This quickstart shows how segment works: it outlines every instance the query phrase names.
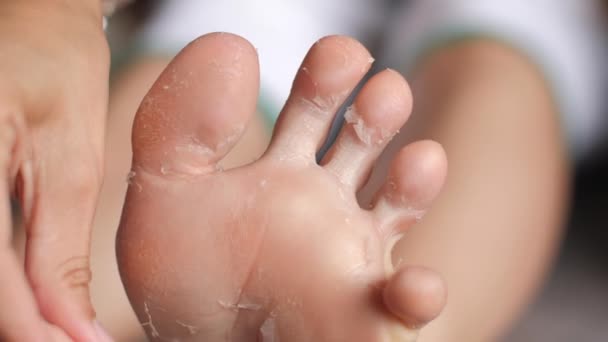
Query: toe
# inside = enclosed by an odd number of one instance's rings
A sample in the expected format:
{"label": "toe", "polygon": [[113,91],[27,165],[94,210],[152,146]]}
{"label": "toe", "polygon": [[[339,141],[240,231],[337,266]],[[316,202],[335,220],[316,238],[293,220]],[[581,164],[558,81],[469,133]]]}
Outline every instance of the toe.
{"label": "toe", "polygon": [[205,173],[215,168],[215,164],[230,150],[243,133],[250,118],[255,109],[258,93],[259,75],[257,55],[255,50],[246,40],[234,35],[223,33],[214,33],[202,37],[188,44],[163,72],[144,99],[136,115],[132,136],[135,166],[157,174],[180,174],[195,175]]}
{"label": "toe", "polygon": [[412,98],[410,90],[406,82],[400,74],[392,70],[388,69],[377,74],[366,83],[352,105],[345,114],[346,123],[336,141],[322,162],[328,170],[336,174],[341,181],[355,190],[361,186],[367,177],[374,162],[390,140],[404,124],[409,116],[412,106]]}
{"label": "toe", "polygon": [[320,40],[312,46],[304,60],[297,74],[288,100],[279,118],[268,153],[284,160],[304,157],[309,161],[314,160],[315,154],[322,144],[333,121],[337,111],[358,83],[369,69],[373,60],[367,50],[358,42],[354,39],[342,36],[329,36]]}
{"label": "toe", "polygon": [[374,202],[374,212],[381,225],[384,232],[389,236],[401,233],[413,223],[422,217],[441,190],[446,176],[447,168],[447,161],[444,150],[438,143],[431,141],[418,141],[403,148],[396,156],[391,165],[386,182],[380,190]]}
{"label": "toe", "polygon": [[446,287],[443,279],[435,272],[425,268],[419,267],[404,267],[393,275],[384,289],[383,294],[384,302],[389,311],[396,316],[409,328],[418,329],[424,326],[437,317],[445,306],[447,295]]}

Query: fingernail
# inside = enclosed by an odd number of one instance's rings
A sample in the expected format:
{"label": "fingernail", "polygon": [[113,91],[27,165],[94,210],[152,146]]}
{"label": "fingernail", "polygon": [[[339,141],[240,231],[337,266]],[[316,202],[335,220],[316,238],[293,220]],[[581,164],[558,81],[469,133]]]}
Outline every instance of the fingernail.
{"label": "fingernail", "polygon": [[94,321],[94,323],[93,323],[95,331],[97,335],[97,341],[102,342],[115,342],[100,324],[98,321]]}

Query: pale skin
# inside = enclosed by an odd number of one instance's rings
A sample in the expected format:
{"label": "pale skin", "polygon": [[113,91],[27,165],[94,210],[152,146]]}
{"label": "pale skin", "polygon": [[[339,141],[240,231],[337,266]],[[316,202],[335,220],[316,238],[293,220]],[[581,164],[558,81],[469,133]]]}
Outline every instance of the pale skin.
{"label": "pale skin", "polygon": [[[554,252],[566,203],[568,169],[557,116],[544,81],[531,63],[512,50],[492,41],[477,40],[438,50],[418,67],[413,84],[416,97],[415,116],[385,153],[390,155],[415,137],[431,137],[441,142],[452,156],[447,188],[442,192],[437,203],[420,223],[415,226],[394,252],[395,263],[428,265],[441,270],[451,288],[448,306],[441,316],[422,331],[419,339],[423,341],[446,341],[455,340],[482,341],[491,340],[505,332],[539,285]],[[229,167],[249,163],[263,152],[266,138],[260,122],[254,118],[245,138],[223,162]],[[117,82],[135,86],[119,88],[139,97],[165,65],[163,61],[150,61],[135,68],[129,79],[141,82]],[[109,120],[119,127],[130,124],[130,116],[125,114],[133,110],[135,103],[118,93],[115,110],[126,113]],[[118,181],[109,181],[121,187],[129,156],[121,153]],[[526,167],[514,169],[495,162],[497,157]],[[372,183],[359,196],[370,198]],[[495,292],[502,293],[487,300],[483,295]],[[383,177],[372,176],[376,184],[382,184]],[[472,320],[484,321],[484,325],[471,325]],[[382,158],[378,164],[382,167],[390,158]],[[487,181],[475,186],[477,179],[492,179]],[[523,84],[527,92],[515,91]],[[122,129],[121,139],[126,139],[126,129]],[[502,276],[516,281],[500,281]],[[499,183],[492,180],[496,177],[503,180]],[[501,187],[483,186],[490,183]],[[126,331],[114,326],[117,332]],[[467,307],[466,315],[460,310]],[[494,148],[502,152],[495,155]],[[475,196],[462,196],[463,192]],[[479,260],[497,261],[484,263]]]}
{"label": "pale skin", "polygon": [[[321,166],[313,159],[330,125],[336,110],[371,65],[370,55],[357,41],[344,37],[328,37],[315,44],[304,61],[268,149],[260,159],[243,167],[220,171],[216,165],[237,141],[256,106],[258,81],[256,51],[243,39],[227,34],[211,34],[191,43],[168,67],[145,98],[136,117],[133,130],[133,167],[117,244],[120,271],[132,304],[151,340],[210,341],[250,341],[279,339],[294,341],[415,341],[418,329],[435,317],[444,305],[445,291],[441,277],[428,269],[410,266],[395,270],[390,260],[390,249],[400,234],[424,213],[440,189],[447,168],[443,149],[428,140],[409,145],[394,159],[391,173],[370,210],[360,208],[354,194],[362,185],[376,157],[409,116],[412,100],[406,83],[395,71],[383,71],[369,81],[352,105],[360,124],[347,126]],[[169,246],[180,246],[169,253],[162,252]]]}
{"label": "pale skin", "polygon": [[[23,1],[0,1],[0,156],[1,190],[0,265],[5,281],[0,288],[0,341],[103,341],[108,339],[95,321],[95,314],[90,303],[88,285],[90,280],[89,251],[91,224],[102,178],[104,132],[108,92],[109,51],[101,25],[102,17],[100,2],[96,0],[68,1]],[[25,230],[25,265],[20,261],[11,245],[12,226],[9,194],[20,203]]]}
{"label": "pale skin", "polygon": [[[415,127],[416,136],[437,139],[447,149],[451,168],[447,187],[425,219],[396,248],[395,261],[431,266],[445,274],[451,290],[447,308],[437,321],[422,330],[421,340],[436,341],[457,340],[484,341],[503,332],[533,292],[554,249],[567,191],[567,166],[555,112],[544,82],[528,61],[500,45],[481,41],[442,50],[419,68],[414,84],[416,99],[415,121],[406,126],[393,151],[412,139],[411,126]],[[54,243],[28,241],[30,260],[39,260],[41,267],[35,267],[33,262],[26,265],[26,275],[39,275],[44,289],[33,294],[12,250],[3,248],[0,260],[10,282],[3,285],[0,294],[9,304],[17,300],[20,304],[0,313],[0,336],[5,340],[49,340],[49,325],[57,340],[90,340],[95,333],[92,322],[93,314],[85,290],[88,278],[77,276],[78,287],[61,274],[88,274],[86,264],[69,264],[67,269],[53,267],[75,256],[88,255],[88,226],[101,176],[101,155],[103,136],[103,109],[90,116],[80,114],[89,110],[51,111],[38,108],[71,107],[104,108],[107,49],[100,30],[100,15],[87,0],[73,4],[84,4],[83,11],[58,11],[51,5],[34,12],[27,10],[26,1],[6,1],[1,8],[17,9],[15,20],[0,21],[9,43],[19,36],[18,42],[36,50],[36,62],[24,58],[3,60],[3,75],[18,75],[4,91],[6,108],[38,109],[21,112],[26,121],[17,132],[20,142],[38,141],[34,161],[41,161],[57,152],[32,179],[48,173],[53,182],[35,184],[36,201],[54,204],[40,206],[38,227],[63,227],[41,230],[65,236]],[[126,303],[107,300],[108,284],[120,291],[112,266],[111,245],[112,233],[119,207],[102,200],[102,209],[96,220],[97,232],[93,249],[102,252],[93,256],[93,270],[96,275],[93,285],[99,316],[119,336],[120,327],[128,308]],[[89,62],[94,60],[101,69],[87,67],[85,73],[70,74],[64,67],[60,78],[51,72],[52,87],[26,88],[27,97],[14,96],[13,85],[39,79],[45,72],[43,60],[66,61],[65,54],[39,55],[38,41],[24,39],[23,31],[36,38],[35,24],[44,24],[47,20],[83,27],[87,44],[76,43],[80,48],[61,50],[59,42],[52,40],[47,28],[59,26],[45,24],[39,33],[57,53],[69,51]],[[258,120],[247,132],[247,137],[224,162],[228,166],[249,162],[258,156],[267,139]],[[117,155],[124,157],[120,148],[110,150],[105,194],[116,203],[120,203],[121,184],[129,167],[112,159]],[[133,99],[139,98],[165,63],[159,63],[138,74],[140,83],[134,82]],[[118,129],[110,129],[108,147],[124,145],[112,139],[119,131],[128,129],[131,116],[125,115],[124,121],[109,119]],[[7,174],[14,175],[23,171],[19,151],[6,164]],[[59,200],[54,196],[62,191],[42,191],[49,184],[64,190],[75,187],[81,189]],[[494,161],[502,156],[526,167],[513,170]],[[41,214],[45,212],[64,212],[63,208],[74,208],[82,214],[69,217]],[[480,64],[495,71],[489,74],[475,73]],[[73,157],[68,177],[63,170],[67,157]],[[75,118],[79,120],[30,120],[48,115],[49,118]],[[70,96],[90,87],[91,96]],[[497,260],[497,265],[489,262],[479,267],[479,260]],[[442,85],[416,93],[424,85]],[[4,146],[13,151],[14,140],[9,139]],[[60,140],[55,141],[44,138],[44,131]],[[521,84],[527,85],[525,94],[512,90],[521,88]],[[124,104],[126,114],[135,109],[130,104]],[[86,139],[75,138],[73,134],[84,132]],[[484,325],[474,325],[470,321],[484,321]],[[11,189],[16,178],[8,177]],[[90,44],[102,48],[82,49]],[[82,15],[83,21],[75,20],[74,15]],[[461,196],[471,190],[475,196]],[[115,111],[122,105],[114,100]],[[488,179],[475,186],[477,179]],[[489,182],[501,187],[486,187]],[[466,316],[459,310],[467,307]],[[88,172],[79,168],[89,166]],[[506,278],[518,281],[500,281]]]}

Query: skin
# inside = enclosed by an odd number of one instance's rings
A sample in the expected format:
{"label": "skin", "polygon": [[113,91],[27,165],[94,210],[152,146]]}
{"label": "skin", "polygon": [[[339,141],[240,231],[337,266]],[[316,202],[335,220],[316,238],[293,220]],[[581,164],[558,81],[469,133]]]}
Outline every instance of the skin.
{"label": "skin", "polygon": [[445,154],[438,144],[425,140],[407,146],[394,158],[386,182],[376,196],[370,209],[361,209],[355,196],[376,158],[409,115],[412,100],[406,83],[398,73],[388,70],[375,75],[363,88],[354,103],[354,123],[346,126],[326,159],[317,165],[314,158],[337,109],[370,66],[370,54],[355,40],[338,36],[324,38],[314,45],[303,62],[268,149],[258,160],[242,167],[222,171],[217,166],[245,129],[257,101],[258,71],[256,52],[245,40],[228,34],[209,34],[190,44],[165,70],[141,104],[133,128],[133,162],[129,188],[117,239],[119,268],[130,300],[150,339],[190,341],[251,341],[279,339],[293,341],[414,341],[420,327],[438,315],[446,300],[442,278],[427,269],[418,267],[393,268],[389,251],[401,233],[424,213],[441,188],[446,170]]}
{"label": "skin", "polygon": [[[88,341],[109,340],[94,321],[95,314],[90,304],[88,286],[90,278],[89,253],[91,223],[103,172],[103,149],[109,62],[109,52],[101,24],[100,1],[25,1],[4,1],[0,3],[0,120],[2,157],[0,163],[2,193],[6,195],[0,201],[1,218],[0,237],[3,242],[0,252],[0,268],[8,281],[0,288],[0,302],[15,303],[0,310],[0,338],[4,341],[42,341],[61,340]],[[25,227],[25,268],[10,245],[12,228],[9,193],[20,203]]]}
{"label": "skin", "polygon": [[[128,185],[126,180],[130,169],[132,156],[130,139],[134,116],[141,101],[156,79],[171,61],[163,58],[147,58],[139,61],[122,72],[115,78],[111,87],[106,144],[104,180],[95,217],[93,230],[91,267],[94,275],[91,285],[91,296],[99,320],[117,341],[143,340],[144,333],[127,299],[118,271],[115,249],[115,239],[125,195]],[[259,157],[267,147],[270,137],[260,114],[253,116],[243,135],[236,145],[221,161],[222,167],[226,169],[246,164]]]}
{"label": "skin", "polygon": [[[433,210],[397,247],[404,251],[395,260],[417,261],[443,270],[452,288],[450,304],[442,318],[423,331],[422,339],[444,341],[449,336],[458,336],[458,340],[484,340],[505,330],[537,287],[557,240],[567,189],[568,168],[548,89],[529,61],[500,45],[478,42],[443,50],[419,68],[414,87],[416,94],[418,119],[406,127],[415,127],[416,134],[405,128],[397,146],[401,146],[414,138],[431,137],[443,143],[451,157],[451,173],[446,190]],[[98,111],[89,109],[105,105],[105,74],[107,48],[99,29],[100,15],[95,1],[83,1],[72,4],[36,2],[36,11],[32,1],[2,2],[0,28],[1,41],[17,51],[36,51],[15,57],[8,54],[0,56],[3,78],[0,82],[4,134],[2,145],[6,151],[2,169],[8,182],[3,184],[6,193],[21,183],[31,183],[30,191],[15,192],[26,207],[38,208],[26,216],[40,218],[28,221],[28,228],[28,262],[24,271],[7,242],[0,252],[0,265],[12,281],[0,289],[2,301],[21,303],[0,315],[0,337],[4,340],[49,340],[49,329],[54,336],[67,339],[66,333],[76,340],[93,340],[92,315],[85,288],[89,278],[88,261],[65,264],[65,260],[83,260],[88,254],[89,223],[101,177],[103,125]],[[500,238],[503,248],[492,250],[491,258],[496,257],[498,268],[487,265],[463,277],[462,264],[477,265],[477,260],[488,260],[488,250],[480,248]],[[504,156],[529,166],[507,174],[490,156]],[[500,177],[503,188],[471,187],[471,179]],[[10,241],[9,202],[4,199],[5,220],[0,230],[5,240]],[[506,97],[523,83],[531,86],[526,97]],[[497,198],[501,201],[471,200],[460,195],[472,189],[477,198]],[[506,273],[518,282],[486,282],[487,278],[498,279]],[[32,177],[26,171],[28,144],[32,152]],[[497,151],[481,148],[488,145],[482,132],[488,132]],[[65,28],[60,38],[48,34],[48,27]],[[457,308],[464,306],[476,317],[464,319]],[[493,291],[503,293],[500,297],[469,299]],[[65,212],[66,207],[81,215],[51,215],[44,212]],[[63,63],[67,61],[71,68],[54,68],[49,61]],[[494,72],[484,74],[475,72],[480,64]],[[457,248],[449,248],[454,240],[468,242]],[[489,322],[482,327],[470,325],[471,320]],[[252,158],[245,153],[233,163]],[[78,91],[96,95],[70,96]],[[101,314],[119,320],[103,308]],[[53,82],[39,82],[41,74]],[[57,240],[40,238],[46,235],[58,236]],[[514,239],[509,236],[526,236],[526,241]],[[520,217],[524,224],[513,222],[513,217]],[[42,55],[40,47],[42,41],[47,48]],[[102,261],[97,261],[98,268],[107,268]],[[65,165],[73,172],[66,178]],[[38,194],[29,201],[26,193]],[[454,200],[462,205],[452,210]],[[515,134],[520,144],[512,145]],[[418,246],[439,246],[430,250]],[[488,277],[495,270],[500,277]],[[519,247],[524,252],[512,255]],[[552,169],[550,174],[540,171]]]}
{"label": "skin", "polygon": [[[408,265],[417,262],[441,269],[451,289],[448,304],[440,318],[421,331],[421,340],[436,341],[456,340],[479,341],[492,340],[506,331],[538,287],[555,250],[567,201],[569,169],[555,110],[544,80],[530,61],[499,43],[481,39],[438,49],[419,65],[414,76],[415,114],[380,160],[369,185],[359,193],[361,200],[369,199],[382,183],[388,161],[398,148],[415,139],[431,137],[443,143],[451,160],[446,188],[424,219],[412,228],[404,240],[397,245],[403,255],[393,257],[396,263]],[[123,298],[122,289],[116,286],[117,272],[108,266],[114,264],[113,253],[108,253],[118,220],[119,203],[126,187],[124,180],[131,156],[124,147],[137,103],[166,65],[168,61],[148,60],[138,64],[116,82],[109,121],[108,164],[97,225],[103,228],[98,230],[94,252],[98,251],[93,263],[95,274],[105,269],[112,277],[100,276],[93,280],[94,294],[102,320],[120,341],[139,333],[139,326],[125,325],[126,305],[107,305],[108,288],[115,287],[115,298]],[[263,152],[267,138],[258,117],[254,118],[244,137],[222,162],[226,168],[249,163]],[[497,158],[503,158],[522,168],[502,167]],[[488,279],[502,279],[503,274],[518,281],[493,282]],[[489,298],[480,295],[500,292],[501,296]],[[484,321],[484,325],[470,325],[471,320]],[[497,260],[496,264],[479,262],[479,260]],[[467,315],[461,314],[461,307],[467,307]],[[517,91],[526,85],[526,93]],[[490,179],[477,185],[479,179]],[[488,136],[493,137],[490,145],[487,141]],[[496,245],[502,248],[482,248]],[[462,193],[476,195],[462,197]]]}
{"label": "skin", "polygon": [[[555,108],[544,80],[530,61],[499,43],[482,40],[473,40],[468,42],[438,49],[419,65],[414,76],[415,112],[412,118],[381,157],[368,185],[358,195],[363,202],[372,198],[374,192],[383,182],[388,162],[401,146],[418,138],[435,138],[447,149],[451,164],[446,188],[424,219],[411,229],[394,254],[395,263],[408,265],[416,262],[441,269],[451,289],[447,308],[438,319],[421,331],[420,340],[433,341],[459,340],[474,341],[494,340],[506,331],[541,283],[560,236],[560,227],[567,203],[569,168]],[[134,100],[142,97],[153,81],[166,65],[166,61],[148,60],[139,64],[117,82],[109,123],[108,149],[117,152],[108,154],[108,168],[102,208],[113,206],[111,224],[98,224],[104,227],[95,241],[110,241],[113,236],[111,228],[117,223],[120,199],[126,186],[124,178],[129,169],[130,154],[123,147],[137,105]],[[244,137],[222,162],[228,168],[249,163],[263,152],[267,139],[257,116]],[[108,286],[112,286],[114,277],[95,277],[93,289],[98,288],[102,316],[117,337],[139,333],[139,327],[124,325],[126,312],[115,305],[105,308]],[[99,265],[112,265],[111,256],[97,259]],[[502,167],[501,159],[522,167]],[[497,292],[502,294],[488,299],[482,295]],[[97,222],[107,222],[106,215],[98,215]],[[480,263],[479,260],[496,260],[496,263]],[[499,281],[503,277],[509,277],[515,281]],[[467,315],[461,313],[461,307],[467,307]],[[484,325],[471,325],[475,321],[483,321]],[[114,290],[123,297],[121,288]],[[524,84],[527,92],[519,92]]]}
{"label": "skin", "polygon": [[451,295],[445,311],[421,333],[420,341],[490,341],[499,339],[526,306],[541,284],[557,250],[568,204],[570,167],[557,111],[545,80],[531,61],[499,42],[477,39],[439,49],[425,58],[415,71],[412,86],[416,101],[413,119],[394,140],[379,162],[369,186],[363,193],[372,193],[381,182],[392,157],[403,144],[420,139],[434,139],[445,147],[450,167],[445,187],[433,207],[421,222],[410,230],[394,251],[395,263],[418,264],[437,269],[445,278]]}

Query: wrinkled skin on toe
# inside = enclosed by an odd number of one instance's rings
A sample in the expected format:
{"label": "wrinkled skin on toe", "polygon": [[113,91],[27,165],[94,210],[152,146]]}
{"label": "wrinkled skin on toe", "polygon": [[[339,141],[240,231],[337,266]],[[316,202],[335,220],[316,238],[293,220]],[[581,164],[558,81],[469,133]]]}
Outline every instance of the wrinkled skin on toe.
{"label": "wrinkled skin on toe", "polygon": [[120,272],[131,302],[148,336],[154,341],[331,341],[415,341],[416,327],[434,318],[444,305],[445,292],[442,281],[431,271],[394,272],[389,252],[399,236],[421,216],[440,189],[445,174],[445,157],[440,147],[433,142],[421,142],[405,148],[395,159],[385,185],[380,188],[370,207],[362,210],[355,197],[378,154],[407,118],[411,107],[410,91],[400,76],[389,70],[374,76],[358,95],[353,106],[354,118],[343,130],[327,157],[318,165],[314,157],[339,106],[369,68],[370,56],[360,44],[346,37],[328,37],[315,44],[304,61],[267,152],[261,158],[245,166],[224,171],[217,165],[238,140],[255,108],[258,83],[256,51],[243,39],[227,34],[209,34],[187,47],[161,76],[140,107],[133,128],[134,160],[117,243]]}

